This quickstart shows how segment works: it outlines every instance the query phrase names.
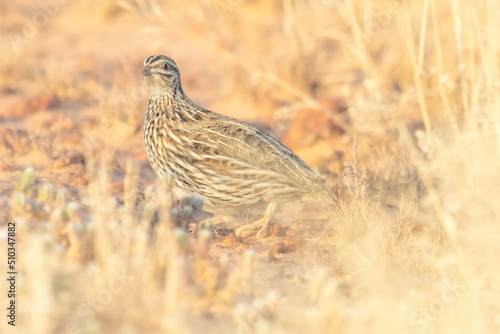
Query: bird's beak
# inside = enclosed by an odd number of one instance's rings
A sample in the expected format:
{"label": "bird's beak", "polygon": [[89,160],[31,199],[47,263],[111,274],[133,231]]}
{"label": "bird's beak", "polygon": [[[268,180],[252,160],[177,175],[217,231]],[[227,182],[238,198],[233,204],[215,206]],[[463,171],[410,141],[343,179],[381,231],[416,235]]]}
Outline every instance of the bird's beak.
{"label": "bird's beak", "polygon": [[149,66],[145,66],[141,74],[143,76],[147,76],[151,74],[151,67]]}

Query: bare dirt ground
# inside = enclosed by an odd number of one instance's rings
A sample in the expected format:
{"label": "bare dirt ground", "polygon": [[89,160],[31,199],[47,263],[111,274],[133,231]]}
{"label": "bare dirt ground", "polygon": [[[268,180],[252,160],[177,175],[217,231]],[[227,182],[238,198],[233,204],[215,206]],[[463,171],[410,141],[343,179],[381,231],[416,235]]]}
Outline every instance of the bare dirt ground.
{"label": "bare dirt ground", "polygon": [[[208,0],[197,2],[138,0],[83,1],[22,1],[6,0],[0,3],[0,212],[2,333],[357,333],[495,333],[500,331],[500,229],[500,148],[499,40],[500,6],[495,2],[420,1],[274,1]],[[332,213],[316,205],[286,207],[272,220],[276,224],[263,241],[251,236],[235,238],[234,231],[244,220],[191,231],[199,219],[200,209],[192,199],[174,197],[170,180],[158,180],[148,162],[141,131],[150,90],[140,75],[144,58],[162,53],[175,59],[180,68],[184,90],[193,101],[211,110],[247,121],[277,137],[322,176],[339,200]],[[15,297],[11,294],[10,271],[16,271]],[[15,248],[14,265],[10,261],[9,248]],[[7,307],[15,302],[15,319]]]}

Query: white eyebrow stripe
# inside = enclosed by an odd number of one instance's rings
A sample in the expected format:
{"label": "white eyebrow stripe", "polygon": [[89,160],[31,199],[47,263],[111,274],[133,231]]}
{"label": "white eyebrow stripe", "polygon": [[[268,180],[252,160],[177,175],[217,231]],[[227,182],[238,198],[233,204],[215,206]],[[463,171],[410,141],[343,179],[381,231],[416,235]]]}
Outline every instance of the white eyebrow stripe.
{"label": "white eyebrow stripe", "polygon": [[166,71],[162,68],[152,68],[151,67],[150,72],[154,72],[166,74],[170,74],[170,73]]}

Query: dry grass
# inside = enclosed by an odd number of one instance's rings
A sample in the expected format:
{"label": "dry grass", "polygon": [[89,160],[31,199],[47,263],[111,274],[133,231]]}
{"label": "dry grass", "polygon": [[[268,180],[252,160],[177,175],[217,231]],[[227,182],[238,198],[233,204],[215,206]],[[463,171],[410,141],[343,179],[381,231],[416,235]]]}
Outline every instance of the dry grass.
{"label": "dry grass", "polygon": [[[5,246],[8,221],[17,222],[17,330],[2,321],[2,332],[45,333],[368,333],[495,333],[500,331],[500,205],[500,151],[499,6],[494,0],[479,4],[469,1],[278,1],[209,0],[188,4],[177,1],[164,5],[152,0],[38,2],[5,0],[0,6],[0,238]],[[168,54],[179,62],[187,95],[206,107],[257,123],[282,138],[297,115],[314,109],[340,122],[335,101],[347,101],[350,121],[341,123],[346,132],[316,132],[324,128],[313,121],[294,149],[323,174],[341,198],[328,223],[304,222],[290,224],[289,233],[303,234],[300,251],[271,257],[267,253],[280,237],[232,242],[223,235],[232,228],[221,227],[216,238],[208,227],[192,235],[179,226],[191,222],[199,207],[194,199],[185,199],[178,205],[171,192],[172,180],[157,180],[148,164],[142,140],[142,122],[148,91],[139,74],[143,58],[156,53]],[[6,306],[6,292],[1,292],[2,305]],[[175,220],[170,216],[171,206],[175,206]]]}

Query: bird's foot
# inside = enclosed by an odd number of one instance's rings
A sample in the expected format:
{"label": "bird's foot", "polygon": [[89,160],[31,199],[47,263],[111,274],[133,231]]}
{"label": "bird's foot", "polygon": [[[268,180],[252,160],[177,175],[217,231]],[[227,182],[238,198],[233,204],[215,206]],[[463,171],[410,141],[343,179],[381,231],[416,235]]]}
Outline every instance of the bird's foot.
{"label": "bird's foot", "polygon": [[[276,203],[270,203],[266,210],[266,211],[263,217],[255,222],[241,226],[235,232],[236,237],[244,237],[249,235],[255,230],[260,227],[260,228],[256,235],[257,239],[261,239],[263,234],[268,229],[270,221],[275,211],[276,207]],[[249,233],[248,231],[253,231]]]}

